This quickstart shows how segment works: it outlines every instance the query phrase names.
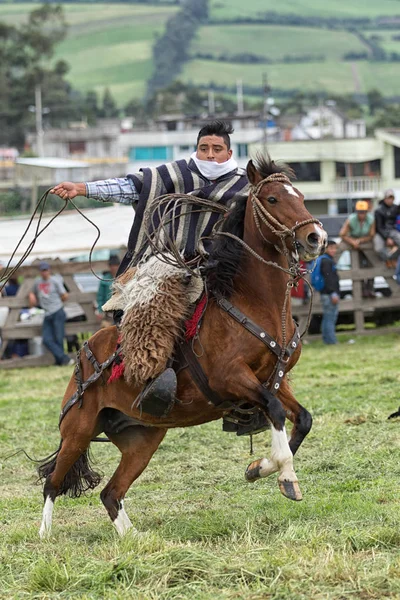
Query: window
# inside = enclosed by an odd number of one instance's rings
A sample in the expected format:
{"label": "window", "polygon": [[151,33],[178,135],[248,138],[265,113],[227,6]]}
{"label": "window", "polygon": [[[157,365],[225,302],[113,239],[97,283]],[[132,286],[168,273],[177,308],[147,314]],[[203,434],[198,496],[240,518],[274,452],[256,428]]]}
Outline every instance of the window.
{"label": "window", "polygon": [[237,146],[237,157],[241,158],[245,158],[248,157],[248,144],[243,143],[239,143]]}
{"label": "window", "polygon": [[196,151],[196,146],[194,145],[183,145],[179,146],[179,151],[182,152],[186,152],[191,154],[192,152]]}
{"label": "window", "polygon": [[81,154],[86,152],[86,142],[84,141],[70,141],[69,144],[69,153],[72,154]]}
{"label": "window", "polygon": [[371,176],[373,177],[380,176],[381,170],[381,161],[378,159],[370,161],[357,163],[352,163],[336,162],[336,175],[338,178],[351,177],[366,177]]}
{"label": "window", "polygon": [[320,162],[295,162],[293,163],[289,163],[289,165],[295,172],[298,181],[321,181],[320,168]]}
{"label": "window", "polygon": [[396,179],[400,178],[400,148],[396,147],[394,149],[395,177]]}
{"label": "window", "polygon": [[153,146],[151,147],[132,147],[129,152],[129,159],[137,161],[156,160],[171,160],[173,157],[172,146]]}

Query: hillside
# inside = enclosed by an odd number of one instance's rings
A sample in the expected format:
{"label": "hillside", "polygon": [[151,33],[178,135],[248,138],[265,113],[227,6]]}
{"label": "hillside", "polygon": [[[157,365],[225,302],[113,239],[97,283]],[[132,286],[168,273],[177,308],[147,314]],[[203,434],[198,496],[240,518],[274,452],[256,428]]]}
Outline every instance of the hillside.
{"label": "hillside", "polygon": [[[187,41],[189,58],[180,72],[171,72],[170,78],[177,78],[197,86],[208,87],[212,85],[223,92],[233,93],[238,79],[242,80],[246,94],[254,97],[261,94],[263,74],[267,76],[273,95],[286,97],[298,90],[328,94],[347,93],[364,94],[373,87],[378,88],[386,97],[400,97],[400,81],[398,77],[400,57],[400,0],[382,0],[378,3],[371,0],[339,0],[330,4],[320,0],[289,0],[279,5],[271,0],[254,0],[244,4],[242,0],[209,0],[208,22],[198,27],[195,37]],[[68,37],[57,47],[57,58],[64,58],[71,66],[68,78],[74,87],[84,92],[93,89],[102,92],[107,85],[121,106],[133,98],[142,98],[154,70],[153,47],[156,39],[164,34],[167,21],[180,9],[173,1],[160,4],[138,3],[63,3],[69,27]],[[0,20],[19,24],[35,4],[9,2],[0,6]]]}

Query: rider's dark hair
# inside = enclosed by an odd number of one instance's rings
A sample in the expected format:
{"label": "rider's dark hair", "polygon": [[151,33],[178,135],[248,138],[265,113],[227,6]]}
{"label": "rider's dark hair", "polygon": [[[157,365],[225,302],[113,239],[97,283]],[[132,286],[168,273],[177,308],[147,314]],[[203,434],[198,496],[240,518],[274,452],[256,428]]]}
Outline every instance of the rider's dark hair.
{"label": "rider's dark hair", "polygon": [[197,138],[197,142],[196,146],[198,146],[200,139],[205,136],[214,135],[220,137],[222,137],[229,151],[230,149],[230,136],[234,131],[234,130],[231,124],[227,122],[218,120],[213,120],[215,121],[210,122],[203,126],[200,130]]}

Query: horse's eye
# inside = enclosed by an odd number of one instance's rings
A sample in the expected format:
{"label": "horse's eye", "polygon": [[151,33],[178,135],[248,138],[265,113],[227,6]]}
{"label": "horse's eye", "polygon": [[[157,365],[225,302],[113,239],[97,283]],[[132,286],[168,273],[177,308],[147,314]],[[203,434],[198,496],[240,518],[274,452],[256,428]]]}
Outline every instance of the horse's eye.
{"label": "horse's eye", "polygon": [[277,203],[277,199],[274,197],[268,197],[267,200],[269,204],[273,204],[272,205]]}

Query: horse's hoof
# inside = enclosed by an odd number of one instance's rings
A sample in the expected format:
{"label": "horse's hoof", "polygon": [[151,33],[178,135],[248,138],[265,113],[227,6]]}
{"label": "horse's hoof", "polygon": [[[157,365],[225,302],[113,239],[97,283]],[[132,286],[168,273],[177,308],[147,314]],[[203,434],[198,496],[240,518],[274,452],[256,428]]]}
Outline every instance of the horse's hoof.
{"label": "horse's hoof", "polygon": [[297,481],[292,482],[290,481],[278,481],[280,490],[283,495],[288,498],[295,501],[302,501],[302,496],[299,485]]}
{"label": "horse's hoof", "polygon": [[253,482],[260,478],[261,477],[260,473],[261,467],[261,460],[257,460],[249,464],[245,472],[245,478],[247,482]]}

